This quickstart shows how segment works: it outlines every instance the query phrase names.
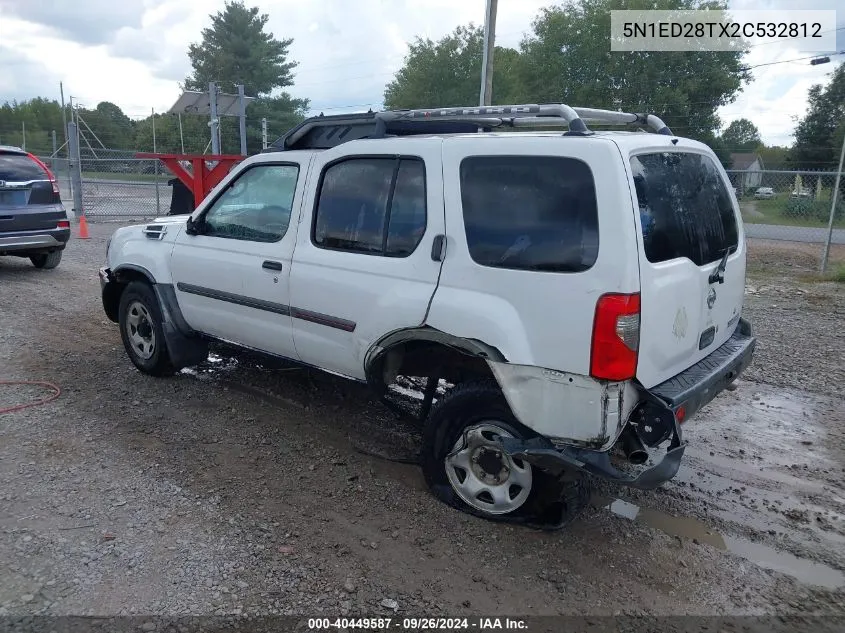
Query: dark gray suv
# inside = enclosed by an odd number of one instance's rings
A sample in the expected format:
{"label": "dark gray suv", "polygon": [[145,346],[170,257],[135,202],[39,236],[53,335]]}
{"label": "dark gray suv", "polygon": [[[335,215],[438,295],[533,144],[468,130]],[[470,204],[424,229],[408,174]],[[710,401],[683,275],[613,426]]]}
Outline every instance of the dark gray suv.
{"label": "dark gray suv", "polygon": [[70,224],[60,196],[58,184],[50,169],[38,158],[19,148],[0,145],[0,255],[28,257],[36,268],[53,269],[60,263],[63,251],[70,237]]}

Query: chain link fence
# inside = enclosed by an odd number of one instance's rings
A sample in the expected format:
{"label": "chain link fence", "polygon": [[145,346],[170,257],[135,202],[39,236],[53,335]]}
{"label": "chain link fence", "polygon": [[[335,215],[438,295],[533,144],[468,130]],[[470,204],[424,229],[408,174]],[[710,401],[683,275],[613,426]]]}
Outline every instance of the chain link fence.
{"label": "chain link fence", "polygon": [[169,211],[172,192],[170,183],[175,177],[168,173],[158,159],[141,159],[125,157],[117,158],[95,158],[83,156],[81,160],[82,202],[86,217],[90,219],[150,218],[166,215]]}
{"label": "chain link fence", "polygon": [[829,171],[788,171],[778,170],[746,171],[730,170],[728,173],[741,209],[747,236],[753,238],[782,240],[812,243],[824,243],[827,239],[830,220],[833,213],[832,244],[845,244],[845,179],[841,179],[840,189],[836,209],[832,209],[832,196],[837,174]]}

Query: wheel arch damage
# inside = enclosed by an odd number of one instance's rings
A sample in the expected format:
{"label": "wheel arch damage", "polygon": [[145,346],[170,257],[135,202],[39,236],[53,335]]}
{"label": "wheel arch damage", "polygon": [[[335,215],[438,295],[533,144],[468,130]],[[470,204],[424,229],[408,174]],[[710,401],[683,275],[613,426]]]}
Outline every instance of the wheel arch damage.
{"label": "wheel arch damage", "polygon": [[508,362],[498,349],[478,340],[459,337],[428,326],[422,326],[394,331],[384,336],[372,345],[365,356],[364,365],[367,382],[377,393],[383,393],[399,374],[433,376],[458,383],[465,375],[493,377],[486,360],[491,359],[501,362]]}
{"label": "wheel arch damage", "polygon": [[396,330],[383,337],[372,346],[365,357],[365,369],[368,383],[378,394],[383,394],[398,375],[429,376],[455,383],[468,379],[489,378],[496,381],[519,422],[536,433],[563,443],[598,450],[607,450],[615,443],[638,399],[637,391],[630,382],[616,383],[596,380],[588,376],[531,366],[510,363],[498,348],[479,340],[460,337],[428,326]]}

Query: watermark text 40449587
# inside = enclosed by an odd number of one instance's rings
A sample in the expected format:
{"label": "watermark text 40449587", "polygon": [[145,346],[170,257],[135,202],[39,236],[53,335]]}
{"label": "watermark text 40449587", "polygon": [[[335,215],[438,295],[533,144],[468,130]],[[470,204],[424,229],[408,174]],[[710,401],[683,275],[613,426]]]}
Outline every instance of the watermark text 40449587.
{"label": "watermark text 40449587", "polygon": [[829,52],[836,49],[836,12],[829,10],[719,10],[696,11],[646,10],[640,11],[620,10],[611,12],[611,51],[618,51],[736,51],[765,42],[787,42],[794,48],[803,52]]}

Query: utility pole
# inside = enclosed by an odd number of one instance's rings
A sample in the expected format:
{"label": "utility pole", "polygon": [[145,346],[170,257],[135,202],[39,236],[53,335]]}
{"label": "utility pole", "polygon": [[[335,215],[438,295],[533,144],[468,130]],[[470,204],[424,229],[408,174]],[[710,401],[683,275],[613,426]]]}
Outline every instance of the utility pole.
{"label": "utility pole", "polygon": [[832,238],[833,228],[837,205],[843,166],[843,159],[845,159],[845,138],[844,136],[834,188],[831,198],[831,209],[828,228],[828,233],[823,253],[820,270],[823,275],[826,271]]}
{"label": "utility pole", "polygon": [[480,106],[487,106],[491,105],[492,94],[493,64],[497,7],[497,0],[487,0],[485,18],[485,29],[484,34],[482,67],[480,97]]}
{"label": "utility pole", "polygon": [[262,150],[266,150],[268,146],[268,132],[267,117],[261,119],[262,129]]}

